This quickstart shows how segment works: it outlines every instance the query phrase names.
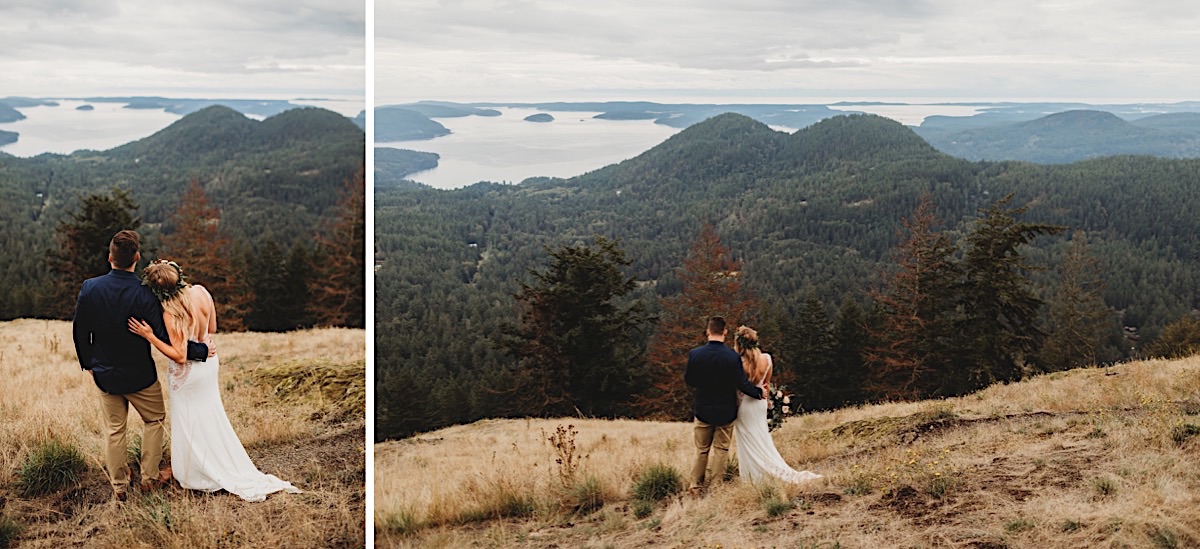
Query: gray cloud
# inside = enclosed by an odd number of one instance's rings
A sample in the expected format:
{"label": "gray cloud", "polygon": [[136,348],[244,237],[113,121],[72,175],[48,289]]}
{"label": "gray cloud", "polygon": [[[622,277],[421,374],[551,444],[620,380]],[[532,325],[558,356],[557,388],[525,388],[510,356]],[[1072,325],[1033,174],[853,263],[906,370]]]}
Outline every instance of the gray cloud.
{"label": "gray cloud", "polygon": [[376,95],[381,99],[520,99],[495,95],[596,95],[624,89],[633,95],[661,90],[705,89],[744,96],[748,91],[809,90],[811,94],[856,92],[865,97],[879,95],[1001,97],[1177,97],[1200,88],[1200,42],[1194,29],[1200,27],[1200,8],[1168,0],[1091,2],[1068,0],[997,2],[993,0],[747,0],[735,3],[722,0],[667,1],[615,0],[604,2],[530,0],[376,0]]}
{"label": "gray cloud", "polygon": [[162,2],[155,0],[6,0],[0,7],[0,34],[5,37],[4,55],[0,57],[0,70],[6,74],[4,95],[88,95],[143,88],[147,94],[160,94],[175,90],[226,90],[235,95],[253,95],[256,90],[295,90],[294,95],[312,95],[305,90],[337,90],[362,97],[365,78],[365,3],[341,0],[257,0],[249,3],[232,0],[200,0],[189,2]]}

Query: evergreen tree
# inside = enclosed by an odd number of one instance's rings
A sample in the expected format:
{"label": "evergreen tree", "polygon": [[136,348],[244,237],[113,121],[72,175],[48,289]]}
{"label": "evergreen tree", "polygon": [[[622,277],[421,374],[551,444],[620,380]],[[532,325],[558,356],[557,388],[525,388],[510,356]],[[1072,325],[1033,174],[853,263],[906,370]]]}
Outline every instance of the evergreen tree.
{"label": "evergreen tree", "polygon": [[296,326],[288,315],[295,311],[296,303],[294,296],[295,288],[290,287],[286,258],[275,240],[272,238],[267,240],[258,252],[248,259],[250,291],[254,297],[245,320],[247,328],[256,331],[285,331]]}
{"label": "evergreen tree", "polygon": [[791,330],[784,338],[791,343],[792,352],[785,359],[796,372],[796,380],[793,386],[799,405],[810,410],[822,410],[834,407],[839,403],[832,384],[834,376],[834,345],[831,322],[823,304],[818,300],[814,291],[810,291],[803,304],[795,321],[789,326]]}
{"label": "evergreen tree", "polygon": [[221,225],[221,215],[219,210],[211,205],[205,192],[197,179],[193,179],[183,195],[180,205],[170,219],[170,231],[163,235],[163,255],[176,261],[186,269],[190,282],[205,286],[213,296],[221,331],[239,331],[245,329],[244,320],[251,297],[233,263],[233,241]]}
{"label": "evergreen tree", "polygon": [[951,372],[954,352],[951,341],[955,334],[956,307],[955,300],[958,269],[953,261],[954,247],[946,234],[934,230],[939,221],[934,214],[931,197],[924,195],[912,215],[902,221],[901,236],[908,235],[893,253],[898,269],[890,273],[883,273],[881,287],[873,291],[871,297],[880,313],[880,323],[870,335],[872,342],[866,349],[864,354],[869,373],[866,385],[869,395],[876,399],[916,399],[941,392],[947,375]]}
{"label": "evergreen tree", "polygon": [[302,242],[297,241],[293,245],[287,256],[284,267],[285,286],[289,289],[290,300],[285,304],[282,314],[289,319],[291,325],[288,329],[311,327],[314,323],[311,305],[311,293],[315,283],[316,270],[312,253]]}
{"label": "evergreen tree", "polygon": [[953,392],[960,393],[982,388],[998,381],[1015,381],[1025,374],[1027,358],[1039,347],[1044,334],[1036,324],[1043,302],[1034,291],[1027,274],[1036,269],[1021,253],[1021,248],[1041,235],[1061,232],[1062,227],[1016,221],[1015,216],[1025,213],[1026,207],[1007,208],[1014,195],[1010,194],[986,209],[980,211],[981,216],[967,237],[968,245],[963,262],[965,278],[963,297],[965,317],[961,332],[970,352],[962,354],[968,360],[958,372],[964,376],[954,380],[960,383]]}
{"label": "evergreen tree", "polygon": [[688,351],[704,343],[707,318],[722,315],[732,328],[750,322],[758,303],[744,286],[742,262],[734,259],[711,225],[705,224],[677,273],[684,287],[679,295],[665,300],[656,331],[651,338],[647,355],[647,364],[650,375],[650,389],[635,398],[635,406],[642,416],[684,420],[692,418],[691,390],[682,382]]}
{"label": "evergreen tree", "polygon": [[516,296],[520,323],[510,327],[498,344],[518,360],[507,387],[498,388],[510,406],[508,414],[563,415],[579,414],[610,417],[626,411],[630,395],[641,386],[642,358],[634,336],[648,321],[641,303],[624,304],[621,300],[635,289],[635,280],[621,272],[630,263],[616,242],[597,236],[592,244],[568,245],[549,251],[550,263],[546,271],[532,271],[533,284],[522,283]]}
{"label": "evergreen tree", "polygon": [[107,193],[96,193],[82,197],[79,209],[67,212],[67,218],[58,224],[55,236],[57,246],[47,253],[47,262],[54,276],[53,296],[48,314],[56,318],[71,318],[79,288],[84,280],[109,273],[111,267],[107,260],[110,242],[113,236],[121,230],[137,230],[141,225],[140,217],[134,214],[139,207],[127,190],[114,188]]}
{"label": "evergreen tree", "polygon": [[361,328],[365,326],[365,284],[366,280],[365,261],[365,190],[364,169],[360,168],[354,177],[347,180],[336,208],[336,216],[327,229],[317,239],[319,249],[314,274],[310,281],[311,305],[310,310],[317,324]]}
{"label": "evergreen tree", "polygon": [[376,408],[375,423],[376,442],[389,439],[407,437],[421,431],[446,425],[445,418],[439,417],[438,411],[445,407],[438,404],[433,397],[435,382],[417,368],[403,368],[398,370],[380,373],[376,382],[375,395]]}
{"label": "evergreen tree", "polygon": [[1080,366],[1093,365],[1116,358],[1116,353],[1105,348],[1105,342],[1117,328],[1116,316],[1104,302],[1102,296],[1104,285],[1097,260],[1088,253],[1088,244],[1084,232],[1078,229],[1073,235],[1066,255],[1061,266],[1061,282],[1058,289],[1049,300],[1047,320],[1048,335],[1037,354],[1041,367],[1048,371],[1064,370]]}
{"label": "evergreen tree", "polygon": [[838,406],[859,403],[863,398],[863,385],[866,379],[866,374],[863,355],[868,340],[867,319],[862,306],[850,296],[846,296],[838,312],[833,331],[833,350],[834,374],[830,383],[834,398]]}

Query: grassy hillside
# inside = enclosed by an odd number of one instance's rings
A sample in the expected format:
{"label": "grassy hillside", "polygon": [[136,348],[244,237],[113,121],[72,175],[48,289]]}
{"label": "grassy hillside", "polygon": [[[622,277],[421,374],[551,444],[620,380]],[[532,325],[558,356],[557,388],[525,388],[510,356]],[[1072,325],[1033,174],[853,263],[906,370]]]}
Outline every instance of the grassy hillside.
{"label": "grassy hillside", "polygon": [[[1197,547],[1200,541],[1200,356],[1182,360],[1133,362],[1106,369],[1082,369],[1048,375],[954,399],[873,405],[794,417],[773,435],[782,455],[791,466],[823,473],[826,478],[801,486],[731,482],[717,486],[701,499],[674,494],[650,506],[630,494],[654,464],[666,464],[685,476],[692,456],[691,424],[579,419],[487,420],[375,445],[375,526],[379,546],[684,547]],[[560,426],[578,433],[551,441]]]}
{"label": "grassy hillside", "polygon": [[[134,493],[124,505],[115,503],[103,469],[101,447],[103,428],[97,389],[75,360],[69,321],[20,320],[0,323],[0,377],[3,381],[3,398],[0,404],[0,548],[8,543],[18,547],[362,547],[364,538],[364,379],[365,335],[362,330],[327,329],[279,334],[238,333],[217,335],[223,401],[232,424],[258,468],[294,483],[304,494],[276,494],[259,503],[248,503],[224,491],[211,495],[173,487],[145,498]],[[22,497],[22,471],[33,462],[36,449],[53,439],[81,452],[85,467],[79,480],[42,496]],[[132,412],[129,427],[132,454],[140,447],[141,420]],[[162,379],[167,363],[156,353]],[[130,462],[136,479],[136,459]]]}

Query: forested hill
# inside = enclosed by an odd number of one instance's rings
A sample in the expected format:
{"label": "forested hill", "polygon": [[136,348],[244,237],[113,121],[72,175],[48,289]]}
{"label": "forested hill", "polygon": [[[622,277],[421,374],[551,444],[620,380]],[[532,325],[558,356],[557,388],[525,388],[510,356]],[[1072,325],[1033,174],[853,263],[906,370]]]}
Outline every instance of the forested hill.
{"label": "forested hill", "polygon": [[1131,120],[1125,120],[1109,112],[1090,110],[1072,110],[1018,123],[994,125],[960,131],[947,131],[932,125],[928,129],[924,125],[916,130],[940,150],[956,156],[976,160],[1016,159],[1044,163],[1062,163],[1091,158],[1124,154],[1139,154],[1178,158],[1200,158],[1200,113],[1169,113]]}
{"label": "forested hill", "polygon": [[[788,135],[746,117],[728,113],[695,125],[635,158],[571,179],[530,179],[519,185],[479,184],[453,191],[414,187],[376,188],[375,226],[378,269],[376,275],[377,363],[382,398],[401,397],[416,424],[463,421],[491,414],[483,384],[513,360],[495,349],[502,323],[516,319],[513,296],[531,268],[544,269],[547,256],[543,247],[583,242],[594,234],[617,238],[633,263],[628,271],[640,281],[639,297],[672,296],[682,288],[675,273],[704,223],[713,223],[724,243],[743,261],[746,282],[766,305],[759,317],[764,325],[796,318],[806,296],[815,295],[830,315],[847,297],[869,307],[865,294],[888,264],[902,217],[911,215],[923,193],[931,193],[936,211],[952,238],[962,238],[978,212],[1011,192],[1016,205],[1030,206],[1022,221],[1051,223],[1084,231],[1107,285],[1103,295],[1114,320],[1140,330],[1141,345],[1152,339],[1164,325],[1200,307],[1200,185],[1200,160],[1174,160],[1126,155],[1054,166],[1019,162],[971,162],[940,153],[906,127],[880,116],[857,115],[832,118]],[[1048,270],[1029,274],[1045,297],[1055,293],[1067,237],[1041,237],[1026,253],[1033,263]],[[419,403],[448,379],[455,388],[475,388],[474,400],[442,408],[434,397],[425,411]],[[1139,343],[1121,339],[1118,332],[1108,344],[1110,353],[1127,353]]]}
{"label": "forested hill", "polygon": [[123,189],[134,199],[151,254],[161,233],[172,229],[162,225],[181,206],[183,193],[192,180],[199,182],[209,201],[220,210],[221,226],[238,246],[226,255],[250,254],[269,241],[286,251],[296,243],[312,245],[315,229],[330,216],[345,183],[361,168],[365,155],[365,133],[351,121],[335,112],[317,108],[291,109],[258,122],[226,107],[212,106],[187,115],[149,137],[105,151],[78,151],[69,155],[43,154],[29,159],[0,154],[0,225],[4,230],[0,280],[9,299],[0,301],[0,317],[40,316],[38,300],[47,298],[48,271],[45,254],[55,246],[55,228],[73,212],[79,212],[82,197]]}

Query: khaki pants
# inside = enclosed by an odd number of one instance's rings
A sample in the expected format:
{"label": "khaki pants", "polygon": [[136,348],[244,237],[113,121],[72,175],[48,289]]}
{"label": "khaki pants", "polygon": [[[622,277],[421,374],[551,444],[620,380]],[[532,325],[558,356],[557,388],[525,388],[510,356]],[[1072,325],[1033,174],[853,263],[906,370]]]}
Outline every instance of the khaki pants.
{"label": "khaki pants", "polygon": [[[696,459],[691,472],[689,489],[695,489],[704,485],[706,479],[723,479],[733,428],[733,422],[720,426],[712,426],[695,418],[694,429],[694,439],[697,452]],[[712,449],[712,454],[711,464],[709,457],[710,449]],[[711,471],[706,476],[706,469]]]}
{"label": "khaki pants", "polygon": [[128,465],[126,435],[129,403],[138,413],[144,422],[141,449],[141,478],[143,482],[152,481],[158,476],[164,436],[163,421],[165,417],[165,405],[160,383],[156,381],[152,385],[138,392],[124,395],[101,393],[101,403],[107,429],[105,444],[105,466],[114,492],[125,492],[130,481],[130,471]]}

